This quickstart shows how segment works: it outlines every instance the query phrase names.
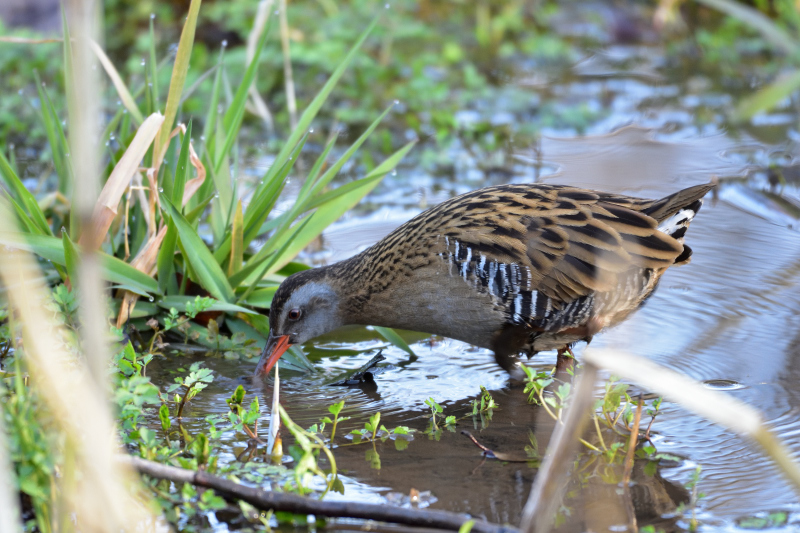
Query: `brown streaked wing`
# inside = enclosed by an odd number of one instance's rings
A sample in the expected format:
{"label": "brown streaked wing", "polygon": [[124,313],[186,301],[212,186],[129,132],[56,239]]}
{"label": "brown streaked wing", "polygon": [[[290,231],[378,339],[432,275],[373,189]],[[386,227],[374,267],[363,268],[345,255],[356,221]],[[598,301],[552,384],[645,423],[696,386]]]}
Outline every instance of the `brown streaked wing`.
{"label": "brown streaked wing", "polygon": [[486,189],[479,195],[471,195],[449,206],[447,217],[438,216],[435,221],[430,219],[432,233],[457,239],[491,261],[531,267],[531,287],[557,302],[568,302],[593,292],[607,292],[617,288],[620,274],[634,268],[659,269],[669,267],[684,248],[678,241],[657,230],[657,220],[638,211],[653,205],[653,201],[599,193],[569,187],[543,186],[506,186]]}

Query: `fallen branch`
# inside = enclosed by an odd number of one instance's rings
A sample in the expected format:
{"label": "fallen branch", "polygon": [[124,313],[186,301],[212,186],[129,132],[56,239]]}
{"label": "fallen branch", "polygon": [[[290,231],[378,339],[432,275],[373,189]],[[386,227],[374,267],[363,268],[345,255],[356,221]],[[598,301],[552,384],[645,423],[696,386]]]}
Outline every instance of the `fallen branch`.
{"label": "fallen branch", "polygon": [[[232,499],[244,501],[259,509],[289,512],[299,514],[312,514],[318,516],[356,518],[416,526],[457,531],[467,521],[472,519],[469,515],[437,510],[421,510],[396,507],[380,504],[368,504],[352,502],[319,501],[291,494],[263,490],[239,484],[203,471],[194,471],[157,463],[133,456],[121,456],[120,460],[129,464],[140,472],[154,478],[165,479],[178,483],[187,483],[212,489],[219,494]],[[514,527],[495,524],[476,519],[471,531],[477,533],[520,533]]]}

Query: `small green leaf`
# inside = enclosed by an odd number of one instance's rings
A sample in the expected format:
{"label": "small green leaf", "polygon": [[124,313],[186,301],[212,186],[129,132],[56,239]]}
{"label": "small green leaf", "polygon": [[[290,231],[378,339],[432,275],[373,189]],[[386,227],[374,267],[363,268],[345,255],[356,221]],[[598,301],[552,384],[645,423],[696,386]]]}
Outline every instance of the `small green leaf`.
{"label": "small green leaf", "polygon": [[171,426],[171,421],[169,415],[169,409],[167,404],[162,404],[159,410],[159,418],[161,422],[162,427],[164,431],[168,431]]}

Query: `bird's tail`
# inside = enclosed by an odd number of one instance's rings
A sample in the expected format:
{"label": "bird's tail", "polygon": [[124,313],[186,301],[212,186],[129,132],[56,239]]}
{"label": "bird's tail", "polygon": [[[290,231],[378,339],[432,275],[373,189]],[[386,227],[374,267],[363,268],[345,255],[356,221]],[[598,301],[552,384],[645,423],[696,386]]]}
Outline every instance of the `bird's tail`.
{"label": "bird's tail", "polygon": [[[684,189],[655,202],[651,206],[644,210],[644,213],[656,219],[659,223],[658,230],[671,236],[683,244],[685,235],[690,223],[697,213],[702,205],[705,194],[714,187],[716,183],[709,183]],[[684,243],[684,251],[675,259],[675,264],[687,263],[692,254],[692,249]]]}

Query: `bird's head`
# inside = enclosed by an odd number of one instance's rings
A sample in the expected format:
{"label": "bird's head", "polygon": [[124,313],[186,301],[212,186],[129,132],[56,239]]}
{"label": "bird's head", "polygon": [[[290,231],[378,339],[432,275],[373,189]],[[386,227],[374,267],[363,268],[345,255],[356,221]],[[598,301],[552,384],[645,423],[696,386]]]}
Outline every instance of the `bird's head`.
{"label": "bird's head", "polygon": [[270,333],[255,372],[256,375],[267,374],[290,345],[303,343],[343,325],[339,308],[339,296],[327,277],[324,268],[303,271],[292,275],[283,281],[276,292],[271,304],[269,317]]}

